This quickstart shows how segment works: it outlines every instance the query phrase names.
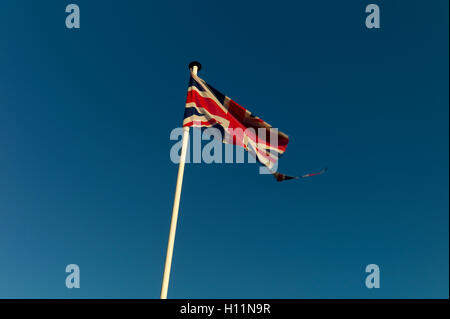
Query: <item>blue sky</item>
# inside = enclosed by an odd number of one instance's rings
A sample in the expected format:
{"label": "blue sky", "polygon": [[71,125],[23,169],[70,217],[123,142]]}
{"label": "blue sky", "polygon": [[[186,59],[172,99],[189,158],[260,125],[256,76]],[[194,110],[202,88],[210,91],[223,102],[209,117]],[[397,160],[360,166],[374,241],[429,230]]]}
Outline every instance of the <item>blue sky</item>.
{"label": "blue sky", "polygon": [[[276,183],[271,176],[258,175],[258,164],[190,164],[186,167],[169,294],[169,298],[449,298],[448,139],[448,1],[220,1],[76,1],[81,10],[81,29],[65,29],[65,1],[3,1],[0,6],[0,298],[159,298],[177,169],[169,158],[171,129],[181,125],[189,73],[186,65],[193,60],[202,61],[203,69],[199,75],[224,93],[290,136],[290,144],[278,167],[285,173],[300,174],[328,166],[328,174],[305,180]],[[366,4],[377,3],[381,9],[381,29],[369,30],[364,26]],[[66,289],[65,265],[77,263],[81,270],[81,289]],[[365,286],[365,266],[374,263],[381,269],[381,288],[369,290]]]}

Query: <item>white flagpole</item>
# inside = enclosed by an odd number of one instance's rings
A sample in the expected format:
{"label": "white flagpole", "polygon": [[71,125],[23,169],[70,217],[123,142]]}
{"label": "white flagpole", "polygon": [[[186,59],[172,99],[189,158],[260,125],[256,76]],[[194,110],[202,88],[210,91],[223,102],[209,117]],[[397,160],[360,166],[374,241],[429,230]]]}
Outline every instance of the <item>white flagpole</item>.
{"label": "white flagpole", "polygon": [[[169,282],[171,267],[173,252],[175,237],[178,215],[182,184],[188,144],[189,138],[189,127],[184,127],[183,130],[182,146],[177,179],[172,214],[169,236],[166,258],[161,291],[160,299],[167,299],[167,294]],[[192,73],[196,75],[197,71],[201,69],[201,64],[197,62],[190,62],[189,67],[192,71]]]}

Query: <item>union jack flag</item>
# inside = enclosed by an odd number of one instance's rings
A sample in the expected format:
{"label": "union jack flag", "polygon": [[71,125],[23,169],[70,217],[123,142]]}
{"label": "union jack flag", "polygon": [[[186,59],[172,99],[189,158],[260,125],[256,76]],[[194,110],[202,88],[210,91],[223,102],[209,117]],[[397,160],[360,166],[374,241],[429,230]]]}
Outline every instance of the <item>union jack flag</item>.
{"label": "union jack flag", "polygon": [[222,134],[222,142],[243,147],[268,169],[278,181],[282,181],[297,178],[289,176],[274,171],[274,167],[280,156],[285,152],[289,139],[287,135],[275,129],[270,125],[217,90],[200,78],[195,74],[191,72],[188,90],[183,125],[185,127],[213,127],[219,129]]}

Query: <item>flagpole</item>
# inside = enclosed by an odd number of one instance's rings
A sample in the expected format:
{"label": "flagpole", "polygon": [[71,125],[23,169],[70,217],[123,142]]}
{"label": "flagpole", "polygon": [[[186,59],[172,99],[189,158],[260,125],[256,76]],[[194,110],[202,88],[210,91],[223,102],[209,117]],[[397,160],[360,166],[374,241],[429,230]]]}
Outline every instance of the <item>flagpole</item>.
{"label": "flagpole", "polygon": [[[173,252],[175,237],[178,216],[180,199],[184,172],[185,160],[186,162],[187,149],[189,138],[189,127],[183,127],[182,147],[181,152],[178,173],[175,192],[170,229],[167,250],[164,271],[161,292],[160,299],[167,299],[167,294],[169,282],[171,267]],[[189,68],[195,76],[201,68],[201,64],[198,62],[192,62],[189,64]]]}

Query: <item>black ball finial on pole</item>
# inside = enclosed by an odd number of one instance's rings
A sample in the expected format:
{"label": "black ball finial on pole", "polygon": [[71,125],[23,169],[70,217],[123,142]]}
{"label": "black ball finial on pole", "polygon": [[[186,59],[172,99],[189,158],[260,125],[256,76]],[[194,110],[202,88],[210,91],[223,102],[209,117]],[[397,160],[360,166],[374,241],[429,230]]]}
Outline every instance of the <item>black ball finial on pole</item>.
{"label": "black ball finial on pole", "polygon": [[201,63],[197,61],[193,61],[189,63],[189,69],[192,70],[194,66],[197,66],[197,70],[200,71],[202,67]]}

